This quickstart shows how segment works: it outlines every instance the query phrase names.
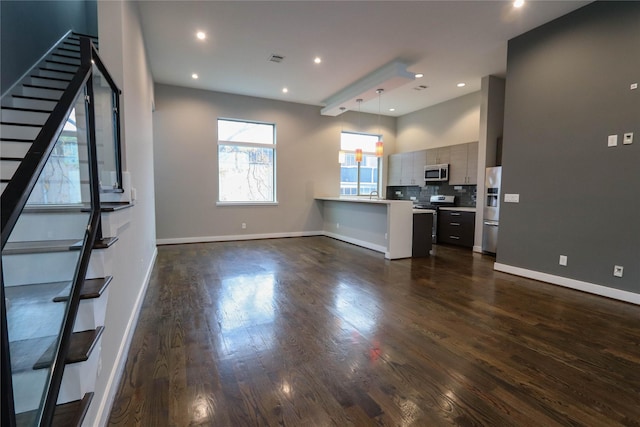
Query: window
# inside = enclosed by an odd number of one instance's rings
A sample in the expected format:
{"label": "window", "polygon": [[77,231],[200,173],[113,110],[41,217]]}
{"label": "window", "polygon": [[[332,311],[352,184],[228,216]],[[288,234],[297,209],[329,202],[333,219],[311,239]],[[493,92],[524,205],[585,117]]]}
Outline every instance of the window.
{"label": "window", "polygon": [[[373,191],[380,191],[378,181],[380,166],[380,162],[375,153],[375,145],[380,139],[379,135],[347,132],[341,132],[341,149],[345,154],[345,160],[341,167],[340,190],[340,195],[368,195]],[[363,152],[363,157],[359,165],[355,160],[355,152],[357,148],[361,148]]]}
{"label": "window", "polygon": [[218,202],[223,203],[276,203],[275,180],[275,160],[276,152],[274,124],[225,119],[218,119],[218,161],[219,189]]}

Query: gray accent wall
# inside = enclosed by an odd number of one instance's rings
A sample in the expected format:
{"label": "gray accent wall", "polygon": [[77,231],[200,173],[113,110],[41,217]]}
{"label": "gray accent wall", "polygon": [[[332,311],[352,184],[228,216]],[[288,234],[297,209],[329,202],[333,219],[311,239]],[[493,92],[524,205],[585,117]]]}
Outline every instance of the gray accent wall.
{"label": "gray accent wall", "polygon": [[1,78],[0,87],[3,94],[27,71],[70,29],[83,34],[97,35],[97,9],[96,0],[58,1],[25,1],[1,0],[0,5],[0,14],[1,28],[0,32]]}
{"label": "gray accent wall", "polygon": [[[338,196],[340,171],[338,160],[341,130],[377,133],[377,115],[349,112],[337,117],[320,116],[320,107],[160,84],[155,85],[154,136],[154,158],[156,202],[157,236],[159,243],[174,239],[209,240],[263,236],[311,234],[322,230],[323,226],[320,203],[314,200],[314,196]],[[277,138],[277,205],[220,206],[216,205],[218,189],[217,164],[217,118],[227,118],[275,123]],[[395,151],[395,118],[383,116],[379,122],[387,154]],[[382,181],[386,183],[386,175],[383,171]],[[241,223],[246,223],[247,228],[242,230]]]}
{"label": "gray accent wall", "polygon": [[[640,2],[596,2],[509,41],[504,132],[502,193],[519,193],[520,203],[502,203],[497,263],[640,294],[640,89],[630,90],[631,83],[640,83]],[[634,144],[622,146],[622,134],[634,132]],[[607,136],[618,134],[618,147],[607,148]],[[624,278],[613,277],[614,264],[624,266]],[[568,266],[559,266],[559,255],[568,256]]]}

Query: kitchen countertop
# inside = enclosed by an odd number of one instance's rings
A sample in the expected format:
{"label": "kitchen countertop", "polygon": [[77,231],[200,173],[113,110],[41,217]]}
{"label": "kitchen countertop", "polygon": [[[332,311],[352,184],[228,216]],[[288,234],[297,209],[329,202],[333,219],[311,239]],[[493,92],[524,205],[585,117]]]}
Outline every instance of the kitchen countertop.
{"label": "kitchen countertop", "polygon": [[476,207],[441,207],[438,209],[445,211],[452,211],[471,212],[476,213],[477,209]]}
{"label": "kitchen countertop", "polygon": [[396,204],[411,204],[414,202],[407,200],[397,200],[379,199],[375,198],[370,200],[368,196],[358,197],[350,196],[342,197],[328,197],[316,196],[315,199],[318,200],[332,201],[349,202],[360,203],[383,204],[387,205]]}
{"label": "kitchen countertop", "polygon": [[413,212],[413,214],[435,214],[436,212],[435,210],[431,209],[415,209],[414,207]]}

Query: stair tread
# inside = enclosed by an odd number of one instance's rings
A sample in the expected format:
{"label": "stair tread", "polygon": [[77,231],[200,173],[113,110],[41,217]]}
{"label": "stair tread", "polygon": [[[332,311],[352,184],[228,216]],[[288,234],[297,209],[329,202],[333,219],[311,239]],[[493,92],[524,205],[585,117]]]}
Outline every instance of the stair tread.
{"label": "stair tread", "polygon": [[2,137],[1,139],[0,137],[0,141],[9,142],[32,143],[33,143],[33,140],[29,139],[21,138],[6,138]]}
{"label": "stair tread", "polygon": [[44,113],[50,113],[53,111],[51,110],[33,109],[29,108],[19,107],[4,107],[4,106],[0,109],[4,110],[17,111],[29,112]]}
{"label": "stair tread", "polygon": [[41,127],[44,125],[40,124],[27,123],[13,122],[8,122],[2,121],[1,123],[0,121],[0,125],[12,126],[29,127]]}
{"label": "stair tread", "polygon": [[[76,213],[83,212],[85,213],[90,212],[90,205],[26,205],[23,211],[26,213],[38,214],[57,213]],[[112,212],[132,207],[135,205],[130,202],[102,202],[100,205],[101,212]]]}
{"label": "stair tread", "polygon": [[31,241],[10,242],[6,243],[5,247],[2,251],[3,255],[21,254],[38,253],[59,252],[69,251],[71,247],[77,243],[78,239],[66,239],[62,240]]}
{"label": "stair tread", "polygon": [[49,71],[58,73],[69,74],[74,75],[75,73],[71,71],[61,70],[52,69],[44,67],[39,67],[39,69],[45,71]]}
{"label": "stair tread", "polygon": [[[83,244],[83,240],[73,239],[61,239],[57,240],[27,241],[7,242],[1,254],[5,255],[32,254],[40,253],[63,252],[80,250]],[[118,237],[105,237],[101,239],[97,239],[94,243],[93,249],[106,249],[113,245],[118,239]]]}
{"label": "stair tread", "polygon": [[31,75],[32,78],[36,78],[40,79],[56,81],[69,82],[72,80],[70,79],[65,79],[54,77],[43,76],[35,75]]}
{"label": "stair tread", "polygon": [[[57,405],[53,417],[52,427],[80,427],[85,417],[94,394],[92,391],[84,395],[82,399]],[[16,414],[16,427],[24,427],[33,425],[38,414],[37,410]]]}
{"label": "stair tread", "polygon": [[[87,360],[101,335],[104,329],[102,325],[95,329],[77,332],[72,333],[69,350],[65,360],[65,364],[70,364],[82,362]],[[56,348],[56,342],[52,342],[47,349],[33,366],[33,370],[48,368],[52,363]]]}
{"label": "stair tread", "polygon": [[[108,248],[114,244],[118,239],[118,237],[105,237],[101,239],[96,239],[94,244],[93,249],[104,249]],[[70,250],[78,250],[82,248],[83,241],[77,241],[75,244],[71,245]]]}
{"label": "stair tread", "polygon": [[[103,278],[86,279],[83,284],[80,295],[80,300],[87,299],[92,299],[99,298],[110,283],[112,279],[112,276],[107,276]],[[53,302],[63,302],[69,300],[69,295],[68,290],[64,290],[57,295],[57,296],[53,298]]]}
{"label": "stair tread", "polygon": [[21,86],[26,87],[40,89],[51,90],[64,92],[66,90],[65,89],[53,87],[38,85],[28,84],[24,84]]}
{"label": "stair tread", "polygon": [[12,97],[16,98],[33,100],[44,101],[56,102],[56,104],[59,100],[54,98],[38,97],[34,96],[20,95],[12,95]]}

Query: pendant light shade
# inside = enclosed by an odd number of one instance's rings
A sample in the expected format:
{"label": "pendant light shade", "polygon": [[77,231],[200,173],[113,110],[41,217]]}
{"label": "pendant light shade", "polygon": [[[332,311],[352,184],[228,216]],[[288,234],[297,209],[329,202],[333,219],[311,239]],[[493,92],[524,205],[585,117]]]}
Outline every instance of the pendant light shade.
{"label": "pendant light shade", "polygon": [[340,149],[338,156],[339,164],[344,164],[346,160],[346,155],[345,151],[341,150]]}
{"label": "pendant light shade", "polygon": [[362,161],[363,157],[363,153],[362,149],[359,148],[355,150],[355,158],[356,162],[360,163]]}
{"label": "pendant light shade", "polygon": [[375,151],[376,157],[383,157],[383,143],[382,141],[378,141],[377,143],[376,141]]}
{"label": "pendant light shade", "polygon": [[384,90],[385,89],[377,89],[376,92],[378,95],[379,106],[378,110],[378,129],[379,139],[376,143],[375,149],[376,157],[383,157],[383,145],[382,136],[380,132],[380,124],[381,102],[381,95]]}

